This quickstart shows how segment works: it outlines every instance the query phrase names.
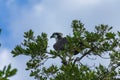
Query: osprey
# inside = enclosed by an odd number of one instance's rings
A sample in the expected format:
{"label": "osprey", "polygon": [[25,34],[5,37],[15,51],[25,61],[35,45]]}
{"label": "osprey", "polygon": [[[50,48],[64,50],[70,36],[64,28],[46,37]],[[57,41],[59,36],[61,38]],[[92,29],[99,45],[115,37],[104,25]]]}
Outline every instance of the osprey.
{"label": "osprey", "polygon": [[[53,48],[57,51],[58,51],[66,49],[64,48],[67,43],[68,45],[68,42],[66,38],[67,37],[63,37],[62,38],[63,34],[58,32],[54,32],[50,38],[55,38],[56,40],[56,42],[53,46]],[[78,54],[79,52],[75,50],[74,53],[74,55]]]}

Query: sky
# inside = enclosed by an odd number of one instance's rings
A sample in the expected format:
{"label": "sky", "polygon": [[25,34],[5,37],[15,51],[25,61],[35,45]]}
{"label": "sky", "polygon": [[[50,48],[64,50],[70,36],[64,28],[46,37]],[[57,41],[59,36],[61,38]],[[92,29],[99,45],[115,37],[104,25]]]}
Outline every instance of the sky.
{"label": "sky", "polygon": [[[14,49],[16,45],[21,43],[23,40],[24,39],[23,34],[30,29],[32,29],[35,33],[35,35],[41,34],[43,32],[48,33],[49,45],[52,50],[52,46],[54,42],[54,40],[49,38],[50,35],[54,32],[61,32],[65,35],[63,36],[67,35],[72,34],[71,23],[73,19],[81,20],[82,23],[85,24],[85,27],[87,30],[94,31],[94,29],[95,25],[106,24],[110,25],[108,26],[113,26],[113,31],[117,31],[120,30],[120,5],[120,0],[0,0],[0,27],[2,30],[2,32],[0,36],[0,42],[2,45],[0,49],[0,69],[2,69],[4,65],[8,65],[10,63],[12,64],[13,68],[18,68],[18,74],[13,77],[9,79],[14,80],[34,80],[33,78],[29,77],[29,72],[24,71],[26,67],[25,63],[29,60],[29,57],[23,56],[23,55],[13,58],[10,52]],[[107,62],[106,60],[106,62],[105,65]]]}

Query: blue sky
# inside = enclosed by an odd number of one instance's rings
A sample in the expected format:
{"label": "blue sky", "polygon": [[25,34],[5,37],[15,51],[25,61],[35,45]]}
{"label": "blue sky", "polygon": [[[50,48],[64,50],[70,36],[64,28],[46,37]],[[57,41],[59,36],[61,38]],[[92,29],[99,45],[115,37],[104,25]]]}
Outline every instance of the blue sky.
{"label": "blue sky", "polygon": [[[71,34],[71,30],[72,31],[70,26],[73,19],[78,19],[82,21],[85,25],[87,29],[91,31],[94,30],[94,26],[96,25],[103,24],[107,24],[111,26],[113,26],[113,30],[116,31],[120,30],[120,4],[120,0],[0,0],[0,28],[2,29],[2,33],[0,37],[0,41],[2,44],[1,48],[0,49],[0,64],[1,62],[0,68],[1,68],[5,65],[9,64],[10,63],[19,70],[16,76],[12,77],[11,80],[33,80],[33,78],[30,78],[28,74],[30,73],[24,70],[26,66],[25,67],[25,63],[28,59],[28,57],[23,56],[19,56],[15,58],[12,58],[12,56],[10,53],[11,51],[16,45],[21,43],[23,39],[23,34],[24,32],[30,30],[28,29],[32,29],[34,30],[36,35],[43,33],[41,32],[45,32],[48,34],[48,38],[53,32],[60,32],[64,33],[64,36],[68,34]],[[51,49],[54,42],[53,38],[52,40],[49,40],[49,45]]]}

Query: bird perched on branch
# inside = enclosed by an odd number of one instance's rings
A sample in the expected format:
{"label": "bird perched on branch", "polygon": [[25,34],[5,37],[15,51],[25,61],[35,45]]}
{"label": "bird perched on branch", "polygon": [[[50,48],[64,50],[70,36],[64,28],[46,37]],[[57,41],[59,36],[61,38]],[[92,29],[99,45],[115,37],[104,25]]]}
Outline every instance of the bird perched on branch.
{"label": "bird perched on branch", "polygon": [[[56,51],[60,51],[65,49],[65,45],[69,44],[68,43],[67,39],[65,38],[67,37],[63,37],[63,34],[58,32],[54,32],[51,36],[50,38],[55,38],[56,40],[56,42],[53,46],[53,47]],[[78,54],[79,52],[75,50],[74,51],[74,55]]]}

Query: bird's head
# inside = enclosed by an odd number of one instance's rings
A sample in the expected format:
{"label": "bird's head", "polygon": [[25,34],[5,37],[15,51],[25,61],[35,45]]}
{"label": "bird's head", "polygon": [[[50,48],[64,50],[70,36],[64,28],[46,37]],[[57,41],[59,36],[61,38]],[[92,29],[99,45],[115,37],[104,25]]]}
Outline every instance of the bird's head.
{"label": "bird's head", "polygon": [[51,38],[55,38],[56,40],[56,41],[62,38],[63,34],[58,32],[54,32],[50,37]]}

